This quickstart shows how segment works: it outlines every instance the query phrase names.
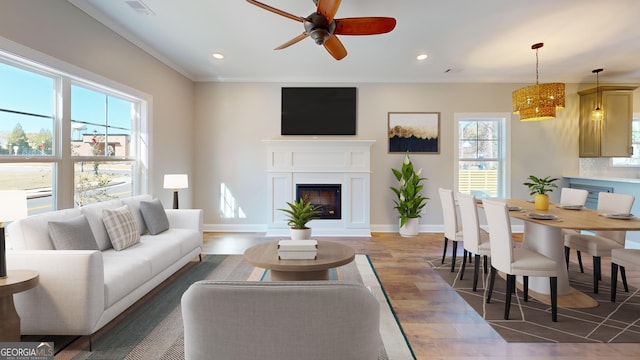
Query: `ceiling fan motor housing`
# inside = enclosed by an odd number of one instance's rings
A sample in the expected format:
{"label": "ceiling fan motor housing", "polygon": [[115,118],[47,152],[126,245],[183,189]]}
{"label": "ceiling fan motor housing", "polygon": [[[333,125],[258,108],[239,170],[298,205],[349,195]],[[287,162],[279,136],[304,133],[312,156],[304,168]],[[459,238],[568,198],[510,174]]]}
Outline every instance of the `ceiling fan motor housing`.
{"label": "ceiling fan motor housing", "polygon": [[305,30],[314,41],[319,45],[323,45],[328,38],[334,33],[336,26],[335,20],[329,24],[326,18],[322,15],[318,13],[313,13],[307,17],[304,22],[304,26]]}

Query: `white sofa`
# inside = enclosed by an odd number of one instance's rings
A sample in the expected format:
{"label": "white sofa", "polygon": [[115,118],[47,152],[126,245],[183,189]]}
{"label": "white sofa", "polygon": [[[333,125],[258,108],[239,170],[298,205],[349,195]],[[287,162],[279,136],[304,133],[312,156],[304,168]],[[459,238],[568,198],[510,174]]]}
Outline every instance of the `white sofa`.
{"label": "white sofa", "polygon": [[[21,319],[21,333],[27,335],[92,335],[155,287],[189,262],[201,254],[203,241],[202,228],[202,209],[165,209],[169,224],[169,229],[156,235],[145,232],[144,220],[139,207],[141,201],[152,200],[148,194],[122,199],[116,199],[89,205],[79,209],[66,209],[32,216],[10,223],[7,230],[10,247],[7,252],[7,269],[32,269],[39,272],[40,284],[35,288],[15,295],[14,300],[17,311]],[[49,222],[75,218],[85,215],[100,250],[56,250],[49,234]],[[114,209],[124,205],[129,207],[142,234],[139,243],[118,251],[114,250],[109,242],[109,236],[100,217],[104,209]]]}

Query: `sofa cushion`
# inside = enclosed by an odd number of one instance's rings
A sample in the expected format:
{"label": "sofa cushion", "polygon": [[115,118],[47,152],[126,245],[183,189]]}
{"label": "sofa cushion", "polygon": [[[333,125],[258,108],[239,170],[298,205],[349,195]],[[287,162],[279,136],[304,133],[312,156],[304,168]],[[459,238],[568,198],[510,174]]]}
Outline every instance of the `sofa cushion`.
{"label": "sofa cushion", "polygon": [[102,218],[102,211],[105,209],[113,209],[124,205],[120,199],[116,199],[87,205],[81,208],[82,213],[87,217],[98,246],[99,250],[105,250],[113,247],[112,246]]}
{"label": "sofa cushion", "polygon": [[162,204],[158,199],[147,201],[140,201],[140,210],[144,219],[146,225],[151,235],[156,235],[160,233],[169,229],[169,222],[166,213]]}
{"label": "sofa cushion", "polygon": [[170,228],[170,229],[158,235],[152,237],[152,240],[159,242],[177,242],[180,246],[180,256],[184,256],[192,252],[195,248],[202,247],[202,233],[196,230],[180,228]]}
{"label": "sofa cushion", "polygon": [[139,253],[130,251],[144,246],[140,243],[121,251],[116,251],[113,249],[109,249],[102,252],[104,265],[104,303],[106,310],[122,299],[135,291],[152,278],[151,271],[151,265],[148,259],[139,256]]}
{"label": "sofa cushion", "polygon": [[149,195],[145,194],[146,195],[140,195],[124,198],[121,199],[122,203],[128,206],[131,210],[139,230],[141,236],[142,235],[147,232],[146,224],[145,224],[144,220],[140,211],[140,201],[147,201],[153,198]]}
{"label": "sofa cushion", "polygon": [[79,216],[63,221],[50,221],[48,224],[50,235],[56,250],[98,250],[98,247],[88,221],[84,215],[79,215]]}
{"label": "sofa cushion", "polygon": [[10,244],[10,248],[17,250],[56,250],[50,237],[48,225],[49,221],[61,221],[81,215],[80,209],[72,209],[66,209],[50,212],[34,215],[9,223],[7,228],[8,232],[8,239]]}
{"label": "sofa cushion", "polygon": [[117,251],[124,249],[137,243],[140,241],[140,235],[135,220],[131,211],[127,205],[122,205],[124,206],[114,209],[103,209],[103,221],[113,247]]}

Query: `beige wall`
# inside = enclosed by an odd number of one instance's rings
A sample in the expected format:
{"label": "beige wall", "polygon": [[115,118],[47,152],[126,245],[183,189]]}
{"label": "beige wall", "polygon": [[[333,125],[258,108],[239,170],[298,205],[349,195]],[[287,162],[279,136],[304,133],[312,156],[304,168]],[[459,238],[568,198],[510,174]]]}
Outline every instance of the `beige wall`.
{"label": "beige wall", "polygon": [[[150,134],[152,151],[150,169],[150,193],[160,198],[167,208],[172,206],[172,192],[162,188],[163,173],[191,173],[194,166],[193,160],[194,148],[192,138],[194,132],[193,111],[194,86],[192,82],[113,32],[65,0],[2,0],[0,7],[0,37],[4,38],[137,90],[153,96]],[[181,190],[181,206],[192,207],[192,189]]]}
{"label": "beige wall", "polygon": [[[216,229],[235,228],[258,229],[267,221],[267,201],[266,152],[261,140],[280,138],[280,87],[285,86],[310,85],[322,86],[327,84],[257,83],[211,83],[196,83],[196,154],[195,186],[198,190],[194,205],[205,209],[205,224],[214,224]],[[411,157],[417,167],[421,167],[428,180],[425,184],[426,193],[431,199],[427,206],[427,215],[420,220],[424,230],[437,227],[442,222],[437,187],[453,188],[454,164],[454,113],[487,112],[511,112],[511,92],[524,84],[410,84],[344,83],[334,86],[356,86],[358,95],[358,122],[357,135],[349,138],[377,140],[372,149],[372,178],[371,223],[375,230],[391,229],[397,222],[393,208],[391,186],[395,180],[389,168],[401,166],[403,154],[388,154],[386,133],[388,112],[441,112],[441,135],[440,154],[415,154]],[[529,174],[559,176],[579,173],[577,133],[578,96],[576,85],[567,84],[567,107],[552,121],[522,123],[516,120],[511,121],[511,135],[514,140],[511,149],[512,168],[511,179],[513,196],[524,197],[528,195],[522,183]],[[243,219],[223,219],[218,211],[220,183],[226,184],[247,217]],[[306,138],[313,142],[313,137],[285,137],[290,138]]]}

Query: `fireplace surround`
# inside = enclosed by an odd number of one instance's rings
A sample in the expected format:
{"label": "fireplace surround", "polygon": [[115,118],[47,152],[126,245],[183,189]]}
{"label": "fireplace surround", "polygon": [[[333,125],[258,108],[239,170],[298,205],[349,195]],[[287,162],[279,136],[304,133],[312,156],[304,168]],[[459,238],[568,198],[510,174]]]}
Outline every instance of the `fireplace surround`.
{"label": "fireplace surround", "polygon": [[307,186],[314,185],[339,185],[340,217],[313,220],[308,224],[313,230],[312,236],[371,236],[370,213],[370,149],[375,140],[332,140],[316,139],[304,140],[265,140],[268,156],[267,176],[268,180],[268,211],[267,236],[288,236],[289,232],[283,212],[277,209],[286,208],[286,202],[297,200],[297,185]]}

